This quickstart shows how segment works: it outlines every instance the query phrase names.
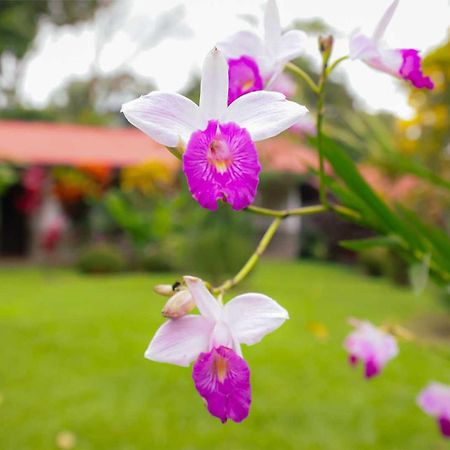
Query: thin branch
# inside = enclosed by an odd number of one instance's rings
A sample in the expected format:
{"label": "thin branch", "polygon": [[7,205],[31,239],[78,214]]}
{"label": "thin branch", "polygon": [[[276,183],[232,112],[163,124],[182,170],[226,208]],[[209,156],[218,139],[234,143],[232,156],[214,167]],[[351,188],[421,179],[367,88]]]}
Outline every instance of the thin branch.
{"label": "thin branch", "polygon": [[271,241],[283,219],[280,217],[276,217],[266,231],[259,243],[255,251],[247,261],[240,271],[236,274],[233,278],[226,281],[222,284],[211,291],[215,294],[222,294],[226,291],[232,288],[238,284],[251,272],[258,262],[260,257],[264,252]]}
{"label": "thin branch", "polygon": [[327,76],[342,62],[350,58],[348,57],[350,56],[344,56],[339,58],[332,63],[327,70]]}
{"label": "thin branch", "polygon": [[260,215],[274,217],[279,217],[283,219],[292,216],[297,216],[310,215],[320,213],[326,211],[326,207],[322,205],[316,205],[303,207],[299,208],[279,210],[276,210],[254,206],[253,205],[246,208],[245,211]]}
{"label": "thin branch", "polygon": [[317,85],[313,80],[305,71],[294,64],[290,62],[286,64],[286,68],[288,69],[306,82],[314,93],[318,94],[318,87]]}

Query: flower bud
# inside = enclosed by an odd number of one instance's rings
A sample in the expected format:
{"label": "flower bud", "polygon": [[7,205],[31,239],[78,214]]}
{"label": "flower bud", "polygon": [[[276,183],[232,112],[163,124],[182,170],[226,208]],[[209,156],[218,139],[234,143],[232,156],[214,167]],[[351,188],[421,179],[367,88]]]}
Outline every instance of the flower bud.
{"label": "flower bud", "polygon": [[330,36],[320,36],[319,39],[319,47],[320,51],[323,56],[323,61],[328,61],[332,51],[334,40],[333,36],[329,35]]}
{"label": "flower bud", "polygon": [[185,315],[189,312],[195,307],[195,303],[193,298],[189,291],[185,290],[180,291],[175,293],[167,302],[162,311],[162,314],[164,317],[174,319],[179,318]]}
{"label": "flower bud", "polygon": [[156,293],[160,295],[169,297],[173,295],[174,294],[174,290],[172,285],[164,284],[154,285],[153,289]]}

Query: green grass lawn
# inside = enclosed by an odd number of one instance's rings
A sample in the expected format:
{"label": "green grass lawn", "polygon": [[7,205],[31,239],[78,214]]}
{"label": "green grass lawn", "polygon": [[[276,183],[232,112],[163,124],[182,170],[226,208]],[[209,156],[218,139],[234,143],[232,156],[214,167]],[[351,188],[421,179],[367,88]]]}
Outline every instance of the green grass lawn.
{"label": "green grass lawn", "polygon": [[[365,278],[345,268],[307,263],[300,264],[264,262],[244,289],[267,293],[289,310],[291,319],[276,332],[254,347],[244,347],[244,353],[252,371],[253,403],[249,418],[241,424],[228,423],[224,425],[207,413],[191,381],[191,370],[144,360],[142,353],[162,320],[160,315],[163,299],[153,294],[152,287],[156,282],[173,281],[171,276],[130,275],[89,277],[66,271],[44,272],[28,269],[0,269],[0,322],[0,450],[50,450],[56,448],[55,437],[61,430],[70,430],[77,438],[76,450],[162,450],[166,449],[263,450],[305,449],[332,450],[396,449],[401,450],[449,449],[448,444],[439,435],[433,421],[414,404],[417,393],[430,380],[450,383],[450,352],[445,344],[430,349],[430,345],[401,343],[400,356],[391,362],[381,376],[368,382],[363,379],[361,370],[352,370],[347,364],[342,342],[349,329],[345,319],[350,315],[378,322],[385,320],[404,323],[423,314],[438,314],[444,310],[428,296],[415,297],[409,290],[396,288],[384,281]],[[320,321],[329,329],[329,338],[322,342],[307,331],[309,321]]]}

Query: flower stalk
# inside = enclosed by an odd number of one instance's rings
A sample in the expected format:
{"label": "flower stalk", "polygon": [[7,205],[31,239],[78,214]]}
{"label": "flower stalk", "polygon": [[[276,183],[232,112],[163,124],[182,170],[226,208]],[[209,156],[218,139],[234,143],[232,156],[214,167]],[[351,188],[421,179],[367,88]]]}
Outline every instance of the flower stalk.
{"label": "flower stalk", "polygon": [[350,58],[349,57],[348,55],[346,56],[344,56],[337,59],[328,67],[327,72],[327,76],[329,76],[334,69],[342,62]]}
{"label": "flower stalk", "polygon": [[320,213],[326,211],[326,208],[322,205],[315,205],[298,208],[281,210],[274,210],[272,209],[259,207],[251,205],[244,210],[256,214],[266,216],[274,217],[278,217],[284,219],[291,216],[297,216],[310,215]]}
{"label": "flower stalk", "polygon": [[328,68],[328,63],[331,55],[333,44],[333,40],[332,36],[319,38],[319,47],[322,57],[322,68],[318,86],[317,95],[316,127],[317,131],[317,146],[319,157],[319,195],[321,204],[328,207],[328,200],[326,195],[325,184],[324,159],[323,150],[323,135],[322,131],[324,116],[324,98],[326,81],[329,73]]}
{"label": "flower stalk", "polygon": [[300,78],[304,80],[315,94],[318,94],[319,90],[318,86],[308,74],[302,69],[296,65],[290,62],[286,64],[286,68],[296,75]]}
{"label": "flower stalk", "polygon": [[283,217],[276,217],[264,234],[257,247],[254,252],[242,268],[233,278],[226,281],[222,284],[212,290],[213,294],[220,294],[234,287],[242,281],[254,268],[262,255],[265,251],[283,220]]}

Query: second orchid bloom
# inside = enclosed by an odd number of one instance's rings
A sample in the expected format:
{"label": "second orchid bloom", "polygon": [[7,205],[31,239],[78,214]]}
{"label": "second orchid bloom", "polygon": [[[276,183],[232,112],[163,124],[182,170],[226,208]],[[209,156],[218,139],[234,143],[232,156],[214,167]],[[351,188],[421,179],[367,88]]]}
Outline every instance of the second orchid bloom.
{"label": "second orchid bloom", "polygon": [[293,83],[283,72],[284,66],[290,61],[300,56],[304,51],[307,38],[306,34],[299,30],[291,30],[283,33],[280,20],[278,7],[275,0],[267,0],[264,11],[264,29],[262,37],[251,31],[241,31],[232,35],[218,43],[218,47],[227,58],[229,66],[229,80],[230,84],[229,97],[230,102],[242,95],[251,92],[260,90],[264,88],[292,94],[296,89],[288,86]]}
{"label": "second orchid bloom", "polygon": [[201,315],[188,315],[175,319],[170,319],[161,326],[150,343],[145,355],[150,360],[169,363],[181,366],[189,366],[193,361],[193,380],[198,393],[204,398],[209,412],[224,423],[229,419],[239,423],[248,416],[251,402],[250,371],[246,361],[242,358],[241,344],[251,345],[257,343],[267,334],[281,326],[288,317],[288,312],[275,301],[264,295],[254,293],[239,295],[222,306],[200,279],[188,276],[183,278]]}
{"label": "second orchid bloom", "polygon": [[375,69],[406,80],[410,82],[415,88],[422,88],[433,89],[434,85],[431,79],[422,73],[421,60],[418,50],[412,49],[390,49],[386,48],[382,45],[381,40],[387,27],[388,26],[399,3],[399,0],[394,0],[381,19],[371,37],[358,33],[353,36],[350,41],[350,59],[359,59]]}

